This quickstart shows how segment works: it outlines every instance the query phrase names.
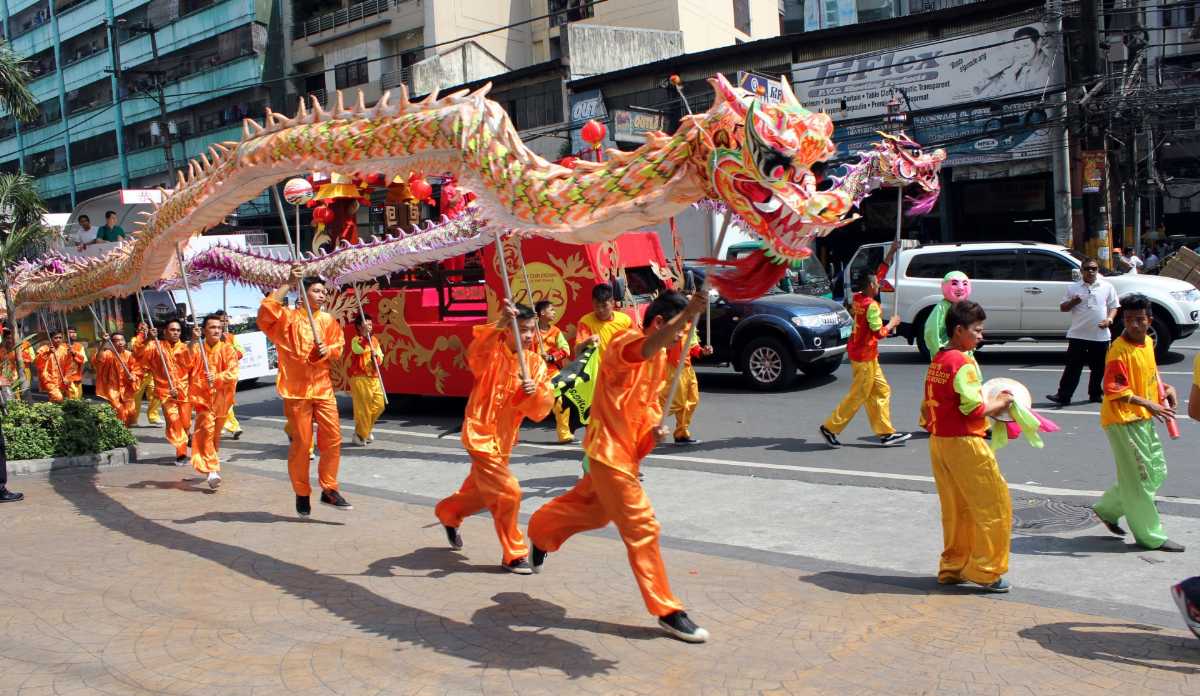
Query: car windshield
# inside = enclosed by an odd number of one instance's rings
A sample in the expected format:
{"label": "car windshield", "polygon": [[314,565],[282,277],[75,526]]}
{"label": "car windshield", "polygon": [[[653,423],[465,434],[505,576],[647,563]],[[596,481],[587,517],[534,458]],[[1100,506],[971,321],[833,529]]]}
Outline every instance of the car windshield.
{"label": "car windshield", "polygon": [[[1081,265],[1086,259],[1091,258],[1074,250],[1066,249],[1068,254]],[[1105,268],[1102,263],[1100,266],[1100,275],[1109,277],[1121,275],[1119,272]]]}

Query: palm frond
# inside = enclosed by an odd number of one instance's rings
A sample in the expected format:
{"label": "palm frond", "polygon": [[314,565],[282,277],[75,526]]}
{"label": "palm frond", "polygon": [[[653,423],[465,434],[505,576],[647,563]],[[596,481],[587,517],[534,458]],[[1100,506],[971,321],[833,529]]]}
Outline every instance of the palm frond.
{"label": "palm frond", "polygon": [[39,113],[37,100],[27,86],[30,76],[21,59],[11,50],[6,42],[0,41],[0,105],[22,122],[35,121]]}
{"label": "palm frond", "polygon": [[0,173],[0,225],[14,228],[36,226],[42,224],[42,218],[46,211],[45,205],[36,187],[36,179],[24,173]]}
{"label": "palm frond", "polygon": [[56,230],[38,224],[29,226],[13,228],[9,233],[0,232],[0,261],[6,269],[24,259],[31,259],[41,255],[47,251],[56,237]]}

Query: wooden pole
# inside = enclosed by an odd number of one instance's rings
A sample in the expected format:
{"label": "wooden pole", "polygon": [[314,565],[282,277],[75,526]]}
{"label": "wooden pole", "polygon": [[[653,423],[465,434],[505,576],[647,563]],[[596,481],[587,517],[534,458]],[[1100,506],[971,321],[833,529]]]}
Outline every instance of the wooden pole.
{"label": "wooden pole", "polygon": [[[372,358],[376,373],[384,399],[385,405],[389,403],[380,365],[378,359],[375,354],[372,342],[373,334],[368,337],[368,343],[367,348]],[[366,317],[359,289],[356,284],[353,288],[357,307],[361,320],[365,325]]]}
{"label": "wooden pole", "polygon": [[[285,235],[287,246],[293,262],[298,262],[299,258],[293,246],[293,239],[289,228],[286,214],[282,204],[282,199],[277,189],[273,185],[271,189],[280,221]],[[299,279],[297,288],[304,306],[306,310],[313,336],[314,344],[320,347],[321,343],[320,335],[317,330],[314,314],[311,308],[304,285],[303,279]],[[297,239],[300,233],[297,229]]]}
{"label": "wooden pole", "polygon": [[[134,378],[126,363],[121,358],[120,354],[108,333],[106,329],[102,331],[107,342],[127,376],[132,382]],[[89,310],[92,314],[93,318],[98,324],[102,321],[92,306],[88,305]]]}
{"label": "wooden pole", "polygon": [[154,325],[153,318],[143,294],[141,290],[138,290],[139,306],[144,310],[146,319],[148,325],[154,333],[154,342],[166,376],[170,390],[176,393],[176,399],[179,395],[176,390],[172,374],[161,345],[161,340],[158,334],[158,330]]}
{"label": "wooden pole", "polygon": [[[180,266],[180,270],[189,310],[196,322],[202,322],[198,315],[197,311],[190,292],[190,286],[187,273],[187,268],[181,248],[178,244],[176,247],[176,255]],[[207,380],[208,380],[210,387],[214,386],[214,382],[212,374],[207,358],[206,352],[203,326],[201,324],[198,340],[199,351],[204,365]]]}
{"label": "wooden pole", "polygon": [[[497,227],[495,235],[501,279],[506,300],[512,306],[512,298],[506,262],[504,255],[504,247],[500,232]],[[524,360],[521,343],[519,325],[517,319],[514,315],[511,319],[516,358],[519,366],[522,380],[529,380],[528,368]]]}

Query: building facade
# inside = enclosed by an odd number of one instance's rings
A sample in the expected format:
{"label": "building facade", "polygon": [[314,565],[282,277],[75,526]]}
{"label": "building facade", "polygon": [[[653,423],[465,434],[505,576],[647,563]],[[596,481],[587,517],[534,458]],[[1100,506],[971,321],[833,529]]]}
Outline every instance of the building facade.
{"label": "building facade", "polygon": [[0,118],[0,168],[10,171],[24,170],[37,178],[38,187],[52,212],[68,212],[76,203],[117,188],[151,187],[170,183],[169,163],[179,165],[217,142],[240,139],[242,118],[262,113],[282,67],[279,43],[269,41],[273,22],[278,33],[278,3],[267,0],[0,0],[0,17],[11,49],[26,61],[31,74],[29,86],[41,106],[38,120],[20,125],[9,114]]}

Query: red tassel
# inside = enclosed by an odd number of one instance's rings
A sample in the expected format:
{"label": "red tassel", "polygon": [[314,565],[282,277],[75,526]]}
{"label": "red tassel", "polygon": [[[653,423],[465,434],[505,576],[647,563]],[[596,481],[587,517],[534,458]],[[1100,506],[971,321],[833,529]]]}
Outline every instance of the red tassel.
{"label": "red tassel", "polygon": [[758,250],[740,259],[732,261],[710,259],[702,259],[704,263],[723,266],[727,269],[712,271],[709,276],[712,284],[724,298],[735,301],[751,301],[764,295],[779,283],[786,273],[787,264],[776,263],[768,257],[764,250]]}

